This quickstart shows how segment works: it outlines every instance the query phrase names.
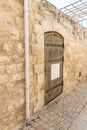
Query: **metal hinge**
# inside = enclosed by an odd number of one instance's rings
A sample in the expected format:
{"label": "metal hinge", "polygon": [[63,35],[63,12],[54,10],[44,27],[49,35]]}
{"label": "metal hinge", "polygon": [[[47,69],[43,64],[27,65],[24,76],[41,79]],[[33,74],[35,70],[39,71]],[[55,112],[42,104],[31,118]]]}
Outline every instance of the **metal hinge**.
{"label": "metal hinge", "polygon": [[62,85],[64,85],[64,81],[62,81]]}
{"label": "metal hinge", "polygon": [[64,63],[64,57],[63,55],[62,60]]}
{"label": "metal hinge", "polygon": [[64,42],[62,46],[64,49]]}
{"label": "metal hinge", "polygon": [[44,70],[45,72],[45,76],[47,72],[50,72],[46,69],[46,65]]}

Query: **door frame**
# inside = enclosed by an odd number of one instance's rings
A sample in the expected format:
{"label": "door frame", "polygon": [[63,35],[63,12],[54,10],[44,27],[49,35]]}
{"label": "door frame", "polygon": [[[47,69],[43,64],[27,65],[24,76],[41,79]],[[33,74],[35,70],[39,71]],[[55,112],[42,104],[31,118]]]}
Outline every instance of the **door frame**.
{"label": "door frame", "polygon": [[[62,51],[63,49],[62,58],[62,85],[61,89],[62,87],[61,92],[62,95],[63,91],[63,69],[64,55],[64,37],[60,34],[58,32],[50,31],[51,32],[47,32],[44,34],[44,38],[45,38],[45,35],[50,33],[52,37],[52,34],[55,34],[60,36],[63,41],[62,44]],[[47,81],[45,76],[44,77],[44,97],[45,95],[46,91],[46,87]],[[45,54],[44,55],[44,76],[45,74],[46,76],[46,71],[45,73],[46,70],[46,66],[45,68],[46,65],[45,60],[45,56],[46,58]],[[44,47],[45,48],[46,44],[45,41],[47,39],[44,39]],[[49,103],[50,102],[46,103],[45,100],[45,96],[44,98],[44,101],[45,105]],[[44,48],[44,54],[45,53],[45,51],[46,50]],[[52,101],[54,98],[51,100]],[[60,95],[60,94],[59,93],[59,95]],[[57,97],[58,97],[58,96],[57,95]],[[56,97],[55,96],[55,98],[56,98]]]}

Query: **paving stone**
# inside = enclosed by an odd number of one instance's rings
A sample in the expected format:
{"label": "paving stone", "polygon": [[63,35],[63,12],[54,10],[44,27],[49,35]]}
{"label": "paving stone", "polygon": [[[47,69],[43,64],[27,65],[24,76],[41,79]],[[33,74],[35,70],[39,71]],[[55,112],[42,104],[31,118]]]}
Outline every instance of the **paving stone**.
{"label": "paving stone", "polygon": [[79,129],[77,126],[74,125],[73,124],[69,130],[81,130],[82,128]]}
{"label": "paving stone", "polygon": [[80,113],[78,117],[80,119],[84,121],[87,121],[87,115],[84,113]]}
{"label": "paving stone", "polygon": [[87,130],[87,122],[79,119],[77,118],[74,122],[70,129],[68,130]]}
{"label": "paving stone", "polygon": [[[40,111],[36,114],[35,122],[34,120],[33,122],[34,126],[34,130],[87,130],[87,97],[86,99],[87,95],[87,81],[84,81],[82,85],[76,86],[78,87],[70,92],[71,93],[64,94],[61,96],[57,98],[46,106]],[[30,129],[23,129],[26,130],[33,130],[29,128]]]}

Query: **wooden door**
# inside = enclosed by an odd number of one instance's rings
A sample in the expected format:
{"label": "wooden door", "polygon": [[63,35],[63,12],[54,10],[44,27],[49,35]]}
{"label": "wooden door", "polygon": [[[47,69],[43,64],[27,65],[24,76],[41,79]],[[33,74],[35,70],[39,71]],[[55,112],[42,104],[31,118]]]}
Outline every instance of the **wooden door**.
{"label": "wooden door", "polygon": [[49,33],[45,33],[45,58],[44,62],[45,60],[45,104],[47,104],[62,93],[63,91],[63,58],[64,60],[63,55],[64,41],[63,37],[59,34],[55,32],[47,32]]}

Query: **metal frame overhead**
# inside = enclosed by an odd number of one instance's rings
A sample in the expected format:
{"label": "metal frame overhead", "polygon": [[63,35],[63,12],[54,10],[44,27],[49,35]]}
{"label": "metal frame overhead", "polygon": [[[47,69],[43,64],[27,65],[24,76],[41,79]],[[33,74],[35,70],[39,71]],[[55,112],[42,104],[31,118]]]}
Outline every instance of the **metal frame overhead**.
{"label": "metal frame overhead", "polygon": [[85,20],[87,20],[87,0],[81,0],[77,1],[71,4],[60,9],[61,11],[65,13],[65,14],[70,16],[73,20],[78,22],[81,23]]}

